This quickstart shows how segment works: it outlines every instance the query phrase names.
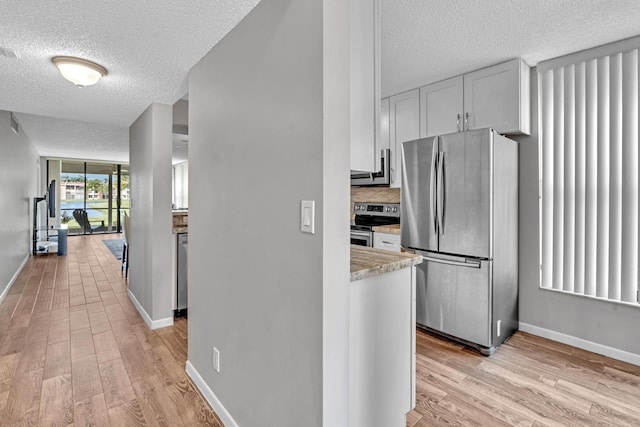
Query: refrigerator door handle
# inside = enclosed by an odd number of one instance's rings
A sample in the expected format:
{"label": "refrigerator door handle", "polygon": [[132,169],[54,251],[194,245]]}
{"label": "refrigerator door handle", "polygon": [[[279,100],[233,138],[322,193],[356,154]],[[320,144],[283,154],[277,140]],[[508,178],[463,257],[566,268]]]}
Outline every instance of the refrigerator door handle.
{"label": "refrigerator door handle", "polygon": [[438,226],[441,234],[444,235],[444,216],[445,212],[444,205],[445,189],[444,172],[444,168],[445,152],[439,152],[438,171],[438,175],[437,179],[438,183],[437,206]]}
{"label": "refrigerator door handle", "polygon": [[481,261],[471,260],[466,259],[463,261],[458,261],[426,256],[423,255],[423,260],[427,261],[456,266],[473,268],[477,268],[477,269],[481,268]]}
{"label": "refrigerator door handle", "polygon": [[432,158],[431,168],[430,173],[430,207],[431,221],[433,224],[435,235],[438,231],[437,226],[437,217],[436,202],[435,198],[436,194],[436,173],[437,165],[439,140],[439,136],[435,136],[433,141]]}

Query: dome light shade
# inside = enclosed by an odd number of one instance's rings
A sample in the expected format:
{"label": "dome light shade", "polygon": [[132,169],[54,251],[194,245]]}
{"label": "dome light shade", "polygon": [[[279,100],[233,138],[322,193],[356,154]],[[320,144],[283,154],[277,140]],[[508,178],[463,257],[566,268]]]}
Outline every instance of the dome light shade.
{"label": "dome light shade", "polygon": [[63,56],[57,56],[52,58],[52,61],[58,68],[63,77],[74,84],[81,87],[93,85],[98,82],[100,78],[107,75],[107,70],[102,66],[91,61],[80,58]]}

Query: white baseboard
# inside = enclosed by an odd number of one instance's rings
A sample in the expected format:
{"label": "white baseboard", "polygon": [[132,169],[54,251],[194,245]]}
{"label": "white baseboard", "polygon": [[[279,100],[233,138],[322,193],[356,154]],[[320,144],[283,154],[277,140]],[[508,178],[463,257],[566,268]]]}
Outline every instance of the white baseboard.
{"label": "white baseboard", "polygon": [[27,254],[26,256],[9,282],[5,288],[0,295],[0,304],[4,301],[9,292],[11,288],[12,287],[28,261],[31,255],[32,254]]}
{"label": "white baseboard", "polygon": [[186,366],[186,371],[187,373],[201,393],[216,413],[226,427],[238,427],[238,425],[226,409],[192,364],[187,359]]}
{"label": "white baseboard", "polygon": [[579,348],[629,363],[640,366],[640,355],[604,345],[569,335],[522,322],[519,322],[519,328],[520,330],[555,341],[570,345]]}
{"label": "white baseboard", "polygon": [[152,320],[146,311],[137,299],[130,289],[128,291],[129,300],[130,299],[150,329],[156,329],[165,327],[173,325],[174,321],[173,317],[170,317],[156,320]]}

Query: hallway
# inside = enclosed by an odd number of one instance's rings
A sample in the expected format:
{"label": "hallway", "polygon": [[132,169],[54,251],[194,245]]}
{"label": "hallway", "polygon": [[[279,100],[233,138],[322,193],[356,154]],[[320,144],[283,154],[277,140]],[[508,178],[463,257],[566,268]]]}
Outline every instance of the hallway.
{"label": "hallway", "polygon": [[187,320],[177,321],[173,326],[150,331],[128,298],[126,284],[120,272],[120,264],[101,240],[107,238],[119,238],[119,234],[69,237],[67,256],[43,255],[31,257],[0,307],[0,425],[113,426],[154,425],[222,426],[220,421],[191,383],[185,372],[187,353]]}

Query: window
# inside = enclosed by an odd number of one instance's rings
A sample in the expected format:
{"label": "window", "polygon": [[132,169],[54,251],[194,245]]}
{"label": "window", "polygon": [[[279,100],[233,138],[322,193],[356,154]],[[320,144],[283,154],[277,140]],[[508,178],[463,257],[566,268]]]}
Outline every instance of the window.
{"label": "window", "polygon": [[541,287],[630,303],[638,303],[638,69],[640,38],[633,38],[542,63],[537,66],[540,122],[541,232],[540,238]]}
{"label": "window", "polygon": [[[124,165],[94,162],[66,161],[53,160],[60,164],[60,210],[61,222],[67,224],[70,234],[118,232],[121,228],[120,215],[129,210],[129,182],[128,167]],[[85,210],[89,224],[78,224],[79,219],[73,213],[78,210]],[[56,176],[50,179],[58,179]]]}

